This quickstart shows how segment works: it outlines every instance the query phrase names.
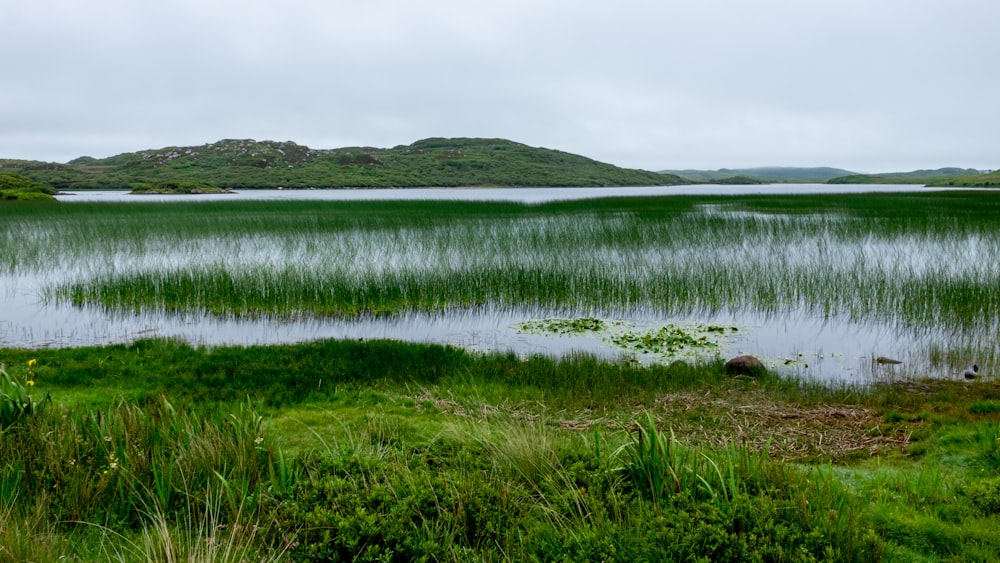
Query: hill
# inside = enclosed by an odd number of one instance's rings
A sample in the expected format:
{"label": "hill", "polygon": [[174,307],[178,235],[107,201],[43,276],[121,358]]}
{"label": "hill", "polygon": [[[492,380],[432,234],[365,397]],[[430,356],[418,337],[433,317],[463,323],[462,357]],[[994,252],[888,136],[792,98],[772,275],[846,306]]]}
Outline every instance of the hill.
{"label": "hill", "polygon": [[854,174],[847,170],[825,167],[756,167],[755,168],[706,170],[665,170],[660,173],[676,175],[687,180],[706,183],[731,182],[733,178],[743,178],[753,180],[759,183],[808,183],[825,182],[833,178]]}
{"label": "hill", "polygon": [[943,177],[933,179],[927,183],[928,186],[939,187],[1000,187],[1000,169],[989,173],[976,172],[975,174],[968,174]]}
{"label": "hill", "polygon": [[982,185],[984,174],[977,170],[952,167],[918,170],[909,172],[902,172],[884,173],[868,175],[864,174],[855,174],[831,179],[828,183],[835,184],[920,184],[937,186],[958,185],[965,181],[967,185]]}
{"label": "hill", "polygon": [[667,174],[621,168],[584,157],[551,149],[533,147],[501,139],[453,138],[433,138],[391,148],[355,147],[324,150],[311,148],[288,141],[224,140],[200,146],[165,148],[126,153],[103,159],[82,157],[65,164],[0,159],[0,171],[9,171],[63,189],[127,189],[139,184],[178,184],[194,182],[225,188],[302,188],[504,186],[611,186],[670,185],[684,183],[680,178]]}

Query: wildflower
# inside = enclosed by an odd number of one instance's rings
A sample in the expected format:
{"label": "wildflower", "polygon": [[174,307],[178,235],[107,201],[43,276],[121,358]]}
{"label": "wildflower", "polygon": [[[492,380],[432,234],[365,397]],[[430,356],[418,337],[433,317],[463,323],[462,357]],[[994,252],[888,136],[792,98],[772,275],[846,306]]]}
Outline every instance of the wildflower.
{"label": "wildflower", "polygon": [[258,436],[254,441],[255,444],[260,445],[262,442],[263,444],[264,438],[259,436]]}
{"label": "wildflower", "polygon": [[34,380],[30,380],[30,379],[26,381],[26,385],[30,387],[33,387],[35,384]]}
{"label": "wildflower", "polygon": [[28,361],[28,366],[29,368],[33,367],[37,363],[36,359],[31,359],[29,360]]}

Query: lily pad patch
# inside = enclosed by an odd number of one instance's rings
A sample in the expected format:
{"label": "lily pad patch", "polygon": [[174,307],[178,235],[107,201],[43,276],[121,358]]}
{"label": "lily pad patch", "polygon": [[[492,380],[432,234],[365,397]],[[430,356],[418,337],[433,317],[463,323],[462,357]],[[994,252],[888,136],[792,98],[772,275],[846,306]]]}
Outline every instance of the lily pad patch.
{"label": "lily pad patch", "polygon": [[552,318],[528,320],[517,325],[518,332],[529,334],[564,336],[588,336],[600,338],[605,344],[635,357],[641,357],[655,361],[671,361],[717,355],[724,344],[739,332],[739,327],[710,324],[668,324],[651,327],[640,327],[637,323],[618,320],[607,320],[588,317],[584,318]]}

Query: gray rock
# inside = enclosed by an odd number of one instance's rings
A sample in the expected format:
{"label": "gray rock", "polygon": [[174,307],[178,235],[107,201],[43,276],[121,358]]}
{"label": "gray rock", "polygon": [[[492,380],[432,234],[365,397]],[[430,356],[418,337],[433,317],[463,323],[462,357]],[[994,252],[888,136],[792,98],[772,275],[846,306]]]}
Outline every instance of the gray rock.
{"label": "gray rock", "polygon": [[725,366],[725,370],[728,375],[757,377],[765,373],[766,369],[764,365],[760,360],[753,356],[747,355],[742,355],[733,358],[726,362]]}

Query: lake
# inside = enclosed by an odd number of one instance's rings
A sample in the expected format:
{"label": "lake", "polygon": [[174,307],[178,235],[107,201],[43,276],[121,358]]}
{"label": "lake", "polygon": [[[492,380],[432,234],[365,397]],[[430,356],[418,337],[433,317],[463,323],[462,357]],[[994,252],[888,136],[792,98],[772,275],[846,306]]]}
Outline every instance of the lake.
{"label": "lake", "polygon": [[240,190],[230,194],[182,195],[134,195],[126,191],[68,191],[56,197],[61,201],[113,202],[132,201],[214,201],[231,199],[261,201],[317,200],[323,201],[394,200],[509,201],[539,203],[551,201],[611,197],[636,196],[786,194],[873,193],[886,193],[934,190],[946,190],[951,188],[928,188],[918,185],[888,185],[768,184],[764,185],[740,186],[719,185],[628,187],[535,187],[513,188],[425,188],[300,190],[284,189]]}
{"label": "lake", "polygon": [[[955,378],[960,371],[953,362],[931,360],[928,349],[981,349],[979,334],[945,329],[906,326],[893,322],[826,314],[808,306],[786,310],[755,310],[722,306],[679,312],[641,305],[608,307],[481,306],[441,311],[343,318],[287,318],[279,315],[239,318],[188,312],[124,312],[94,305],[77,306],[46,291],[77,275],[88,276],[111,267],[114,271],[143,270],[201,261],[264,268],[273,267],[275,255],[290,254],[281,260],[307,263],[314,258],[307,248],[289,248],[289,242],[264,238],[259,241],[197,241],[180,248],[145,249],[142,253],[117,251],[112,255],[78,256],[42,270],[0,273],[0,346],[38,348],[122,343],[145,337],[175,337],[203,345],[288,343],[325,338],[392,339],[450,344],[481,351],[512,351],[522,355],[587,353],[609,358],[632,358],[641,362],[662,361],[656,355],[624,351],[608,334],[538,334],[522,329],[527,320],[597,316],[637,334],[667,326],[688,327],[723,326],[736,328],[713,348],[683,360],[748,353],[761,357],[776,370],[815,380],[856,382],[921,374]],[[238,201],[358,201],[431,200],[545,202],[625,196],[888,193],[930,191],[920,186],[850,185],[767,185],[759,186],[680,186],[633,188],[517,188],[313,190],[245,190],[237,194],[186,196],[132,195],[119,191],[74,192],[58,196],[63,202]],[[905,256],[907,276],[941,268],[942,253],[965,252],[967,260],[977,260],[981,252],[975,241],[960,240],[946,247],[903,240],[884,244],[874,239],[859,247],[838,247],[819,240],[782,247],[783,256],[773,256],[769,251],[743,247],[699,249],[689,256],[643,251],[641,268],[663,264],[730,260],[744,252],[756,261],[809,262],[817,246],[834,261],[881,260]],[[357,253],[347,261],[355,265],[374,255],[384,268],[419,268],[420,261],[442,259],[419,249],[393,247],[390,243],[340,239]],[[748,218],[717,204],[700,206],[698,213],[706,217]],[[904,364],[890,365],[872,361],[879,356],[901,360]],[[995,332],[995,318],[987,328]]]}

